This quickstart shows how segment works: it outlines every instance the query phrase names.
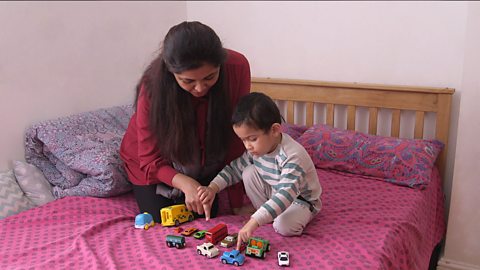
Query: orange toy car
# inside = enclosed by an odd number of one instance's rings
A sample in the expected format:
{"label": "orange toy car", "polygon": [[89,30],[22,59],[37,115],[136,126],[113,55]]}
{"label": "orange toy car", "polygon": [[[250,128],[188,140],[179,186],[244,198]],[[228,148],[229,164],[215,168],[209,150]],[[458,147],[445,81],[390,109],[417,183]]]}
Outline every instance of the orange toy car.
{"label": "orange toy car", "polygon": [[182,232],[180,233],[185,236],[189,236],[196,232],[199,229],[195,228],[189,228],[187,229]]}

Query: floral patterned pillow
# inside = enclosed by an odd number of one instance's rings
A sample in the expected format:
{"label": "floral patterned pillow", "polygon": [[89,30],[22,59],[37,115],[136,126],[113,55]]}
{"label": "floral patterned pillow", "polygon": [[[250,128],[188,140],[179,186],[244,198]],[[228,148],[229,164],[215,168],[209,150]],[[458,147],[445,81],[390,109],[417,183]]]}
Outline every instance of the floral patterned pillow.
{"label": "floral patterned pillow", "polygon": [[297,140],[308,128],[307,126],[303,125],[298,125],[286,123],[282,123],[282,132],[283,132],[287,134],[295,140]]}
{"label": "floral patterned pillow", "polygon": [[436,160],[444,145],[443,143],[437,140],[405,139],[370,135],[359,132],[339,129],[324,125],[315,125],[303,133],[298,139],[299,143],[303,145],[312,158],[314,163],[317,168],[338,170],[358,174],[382,178],[386,181],[399,185],[415,188],[423,188],[431,181],[430,176]]}

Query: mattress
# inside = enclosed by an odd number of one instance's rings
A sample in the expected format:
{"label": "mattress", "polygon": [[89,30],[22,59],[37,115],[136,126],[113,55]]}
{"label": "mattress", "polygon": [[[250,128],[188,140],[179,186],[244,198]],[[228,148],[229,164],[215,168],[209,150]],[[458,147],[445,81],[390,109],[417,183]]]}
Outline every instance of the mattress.
{"label": "mattress", "polygon": [[[436,169],[432,173],[433,181],[423,190],[399,186],[379,179],[332,171],[317,170],[323,189],[323,209],[306,228],[302,236],[284,237],[274,232],[271,224],[264,225],[256,231],[254,235],[270,240],[271,248],[264,259],[247,257],[243,268],[248,269],[278,269],[277,251],[288,251],[290,255],[290,268],[299,269],[427,269],[431,253],[437,243],[441,241],[445,233],[444,204],[440,178]],[[134,229],[134,221],[138,208],[131,192],[120,196],[105,198],[69,196],[7,218],[0,221],[0,269],[215,269],[225,268],[218,257],[210,259],[196,254],[196,247],[204,241],[186,236],[186,245],[184,249],[169,248],[166,244],[166,234],[176,234],[173,227],[163,227],[159,224],[147,230]],[[248,218],[226,214],[210,220],[199,219],[181,225],[185,228],[209,229],[219,223],[226,223],[230,234],[238,231]],[[218,246],[221,254],[229,249]]]}

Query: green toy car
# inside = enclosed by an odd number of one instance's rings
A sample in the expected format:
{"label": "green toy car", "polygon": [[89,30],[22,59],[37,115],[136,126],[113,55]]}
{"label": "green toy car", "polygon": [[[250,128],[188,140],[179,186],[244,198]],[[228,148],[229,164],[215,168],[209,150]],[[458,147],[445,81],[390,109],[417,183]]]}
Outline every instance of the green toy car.
{"label": "green toy car", "polygon": [[205,237],[206,231],[207,230],[199,230],[201,231],[197,231],[193,236],[194,238],[199,239],[203,239]]}

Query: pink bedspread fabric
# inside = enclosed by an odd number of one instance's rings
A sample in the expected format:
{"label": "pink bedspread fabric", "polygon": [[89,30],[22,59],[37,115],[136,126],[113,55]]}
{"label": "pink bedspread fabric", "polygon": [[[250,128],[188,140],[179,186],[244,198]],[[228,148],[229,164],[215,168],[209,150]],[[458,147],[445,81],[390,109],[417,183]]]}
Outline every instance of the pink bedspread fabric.
{"label": "pink bedspread fabric", "polygon": [[[276,254],[283,249],[290,253],[290,268],[298,269],[427,269],[432,250],[445,233],[443,198],[438,174],[424,191],[398,186],[382,181],[340,173],[318,170],[320,180],[324,189],[323,198],[324,208],[308,226],[301,237],[283,237],[274,232],[271,223],[256,230],[256,235],[271,240],[271,250],[264,260],[247,257],[243,269],[278,269]],[[138,210],[133,197],[130,193],[119,197],[105,198],[83,197],[66,197],[42,206],[7,218],[0,221],[0,269],[215,269],[235,266],[223,266],[218,257],[211,259],[196,255],[196,246],[204,242],[187,236],[187,246],[182,249],[168,248],[165,243],[165,235],[174,233],[172,228],[158,225],[148,230],[135,229],[133,225]],[[184,224],[183,228],[192,227],[207,229],[221,222],[226,223],[230,232],[237,232],[247,218],[225,214],[207,222],[203,218]],[[221,253],[227,249],[218,246]]]}

